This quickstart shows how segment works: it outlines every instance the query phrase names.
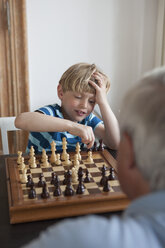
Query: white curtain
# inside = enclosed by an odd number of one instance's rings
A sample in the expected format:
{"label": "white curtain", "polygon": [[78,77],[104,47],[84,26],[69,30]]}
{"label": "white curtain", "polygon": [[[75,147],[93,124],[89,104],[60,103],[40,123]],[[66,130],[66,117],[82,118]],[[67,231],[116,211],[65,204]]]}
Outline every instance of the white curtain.
{"label": "white curtain", "polygon": [[155,62],[155,66],[158,66],[165,65],[165,0],[159,0],[158,3],[158,11],[157,28],[157,32],[156,49]]}

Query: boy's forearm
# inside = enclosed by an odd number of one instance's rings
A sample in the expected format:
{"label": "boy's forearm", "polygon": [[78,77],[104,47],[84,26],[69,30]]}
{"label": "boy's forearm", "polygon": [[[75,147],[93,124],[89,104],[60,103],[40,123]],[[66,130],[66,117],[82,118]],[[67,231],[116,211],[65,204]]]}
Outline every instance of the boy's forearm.
{"label": "boy's forearm", "polygon": [[17,116],[15,122],[15,126],[18,128],[29,131],[38,132],[59,132],[68,131],[71,125],[71,121],[55,117],[46,115],[41,113],[33,112],[26,112]]}
{"label": "boy's forearm", "polygon": [[103,140],[106,145],[112,149],[117,149],[119,144],[120,139],[120,135],[119,126],[118,122],[114,114],[109,105],[108,101],[107,101],[100,105],[99,104],[100,110],[104,124],[105,130],[105,134]]}

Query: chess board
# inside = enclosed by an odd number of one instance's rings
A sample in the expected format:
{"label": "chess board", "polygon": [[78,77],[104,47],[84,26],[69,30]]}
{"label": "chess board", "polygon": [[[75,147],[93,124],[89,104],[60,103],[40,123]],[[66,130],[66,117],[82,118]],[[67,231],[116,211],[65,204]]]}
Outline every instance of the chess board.
{"label": "chess board", "polygon": [[[87,152],[81,152],[82,159],[80,165],[83,169],[84,173],[87,168],[91,179],[90,183],[84,183],[85,189],[84,193],[80,195],[74,193],[74,196],[65,196],[64,192],[66,185],[63,186],[64,172],[73,166],[67,166],[63,163],[60,165],[51,164],[47,168],[43,168],[41,164],[41,156],[36,155],[37,163],[37,169],[28,168],[29,155],[25,155],[24,160],[27,167],[27,174],[31,175],[34,182],[36,193],[36,199],[29,199],[28,194],[28,189],[24,183],[23,185],[20,181],[22,171],[19,168],[17,164],[17,157],[10,157],[6,159],[6,170],[7,176],[8,196],[9,204],[10,224],[36,221],[41,220],[60,218],[89,214],[109,212],[122,210],[126,208],[129,202],[125,194],[121,191],[119,183],[117,179],[117,174],[116,161],[106,149],[102,151],[93,152],[93,163],[86,162],[87,156]],[[103,188],[100,184],[101,174],[101,169],[103,164],[108,168],[112,167],[115,169],[116,179],[112,181],[108,181],[110,188],[110,192],[103,192]],[[53,195],[54,187],[51,183],[51,172],[55,172],[58,176],[60,180],[60,186],[62,193],[61,195],[57,197]],[[48,191],[50,195],[48,199],[42,199],[41,196],[42,188],[37,186],[41,172],[43,175],[45,183],[46,181]],[[72,187],[76,193],[76,190],[78,183],[72,183]],[[70,157],[71,161],[73,161],[73,157],[75,153],[71,152]]]}

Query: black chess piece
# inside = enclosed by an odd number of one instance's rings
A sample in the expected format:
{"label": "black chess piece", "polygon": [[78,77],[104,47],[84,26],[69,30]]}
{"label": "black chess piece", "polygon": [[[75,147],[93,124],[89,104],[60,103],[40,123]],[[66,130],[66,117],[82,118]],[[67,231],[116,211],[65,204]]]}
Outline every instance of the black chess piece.
{"label": "black chess piece", "polygon": [[67,183],[67,172],[65,170],[64,176],[63,185],[66,185]]}
{"label": "black chess piece", "polygon": [[84,182],[87,183],[91,181],[89,174],[88,168],[87,170],[86,168],[86,177],[84,178]]}
{"label": "black chess piece", "polygon": [[56,176],[55,172],[51,172],[53,173],[50,175],[52,175],[51,184],[54,185],[55,181],[55,176]]}
{"label": "black chess piece", "polygon": [[92,151],[96,152],[97,150],[97,142],[95,140],[94,145]]}
{"label": "black chess piece", "polygon": [[53,195],[56,196],[60,196],[61,194],[61,189],[59,185],[59,180],[57,180],[55,184],[55,189]]}
{"label": "black chess piece", "polygon": [[103,186],[105,181],[107,177],[106,176],[106,167],[104,164],[101,169],[102,173],[102,176],[100,181],[100,185]]}
{"label": "black chess piece", "polygon": [[43,187],[42,194],[41,193],[41,198],[45,199],[49,198],[49,192],[47,191],[47,187],[46,182]]}
{"label": "black chess piece", "polygon": [[74,195],[74,190],[72,189],[71,180],[71,175],[72,175],[70,170],[68,170],[66,176],[66,187],[64,193],[65,196],[70,196]]}
{"label": "black chess piece", "polygon": [[30,187],[29,193],[28,197],[30,198],[28,199],[32,199],[36,198],[36,193],[33,183]]}
{"label": "black chess piece", "polygon": [[26,183],[26,187],[29,187],[34,186],[34,183],[30,174],[29,176],[28,174],[27,178],[28,182]]}
{"label": "black chess piece", "polygon": [[112,167],[110,167],[110,173],[108,177],[108,180],[115,180],[116,179],[115,176],[114,168]]}
{"label": "black chess piece", "polygon": [[54,184],[55,186],[60,184],[60,179],[59,181],[58,175],[55,175]]}
{"label": "black chess piece", "polygon": [[83,184],[83,170],[81,166],[78,171],[78,179],[79,183],[76,191],[76,194],[83,194],[85,190],[85,188]]}
{"label": "black chess piece", "polygon": [[45,183],[45,181],[43,181],[43,174],[41,174],[39,178],[38,185],[38,187],[43,187]]}
{"label": "black chess piece", "polygon": [[101,138],[99,141],[99,144],[98,151],[103,151],[104,150],[103,141]]}
{"label": "black chess piece", "polygon": [[104,179],[103,191],[105,192],[109,192],[110,191],[110,187],[108,183],[108,179],[107,177],[105,181]]}

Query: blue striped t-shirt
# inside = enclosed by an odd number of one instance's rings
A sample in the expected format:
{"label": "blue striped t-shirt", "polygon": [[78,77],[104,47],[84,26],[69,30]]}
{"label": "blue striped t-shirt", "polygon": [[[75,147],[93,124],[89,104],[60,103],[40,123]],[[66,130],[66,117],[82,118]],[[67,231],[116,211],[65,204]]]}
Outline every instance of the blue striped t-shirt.
{"label": "blue striped t-shirt", "polygon": [[[28,145],[26,151],[27,152],[31,151],[30,150],[31,146],[33,146],[35,150],[35,153],[41,153],[43,148],[48,152],[51,151],[51,145],[50,145],[52,141],[55,141],[56,145],[56,150],[58,151],[62,151],[62,138],[66,136],[67,144],[67,150],[70,151],[75,151],[75,148],[78,141],[82,149],[84,145],[81,141],[81,137],[75,136],[67,132],[30,132],[29,136]],[[38,109],[37,111],[38,111],[44,114],[64,119],[62,112],[61,111],[61,107],[57,104],[52,104],[54,105],[49,105]],[[80,122],[79,123],[87,126],[91,126],[93,130],[95,129],[98,124],[103,123],[102,120],[101,120],[92,113]]]}

